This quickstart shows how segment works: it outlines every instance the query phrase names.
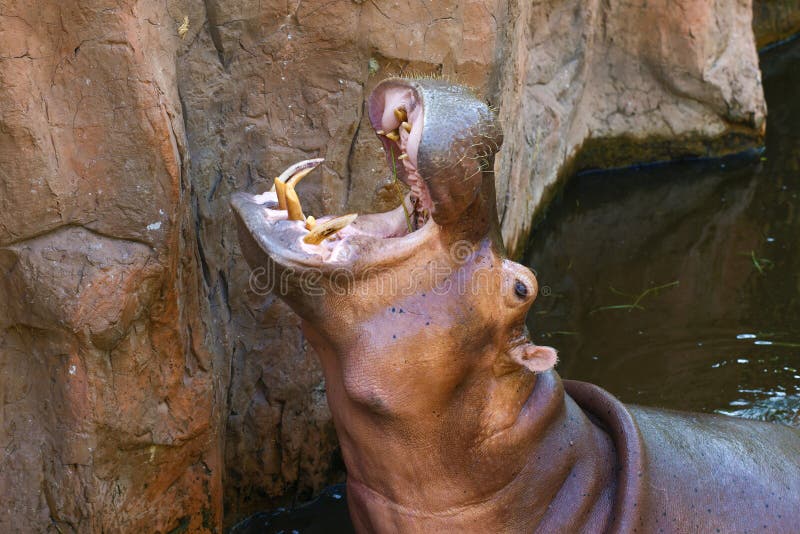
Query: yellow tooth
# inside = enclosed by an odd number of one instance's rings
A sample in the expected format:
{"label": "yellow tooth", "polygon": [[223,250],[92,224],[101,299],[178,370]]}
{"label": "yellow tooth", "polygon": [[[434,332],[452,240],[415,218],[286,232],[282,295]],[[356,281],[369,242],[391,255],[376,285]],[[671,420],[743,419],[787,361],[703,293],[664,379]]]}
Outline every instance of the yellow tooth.
{"label": "yellow tooth", "polygon": [[391,140],[396,142],[399,141],[400,137],[397,131],[398,130],[394,130],[385,134],[386,137]]}
{"label": "yellow tooth", "polygon": [[306,219],[306,225],[305,225],[307,230],[313,230],[316,224],[316,219],[312,216],[308,216]]}
{"label": "yellow tooth", "polygon": [[285,190],[288,215],[288,220],[305,221],[305,217],[302,212],[302,208],[299,199],[295,190],[293,187],[287,185]]}
{"label": "yellow tooth", "polygon": [[402,153],[399,157],[398,155],[398,160],[403,160],[408,158],[409,157],[407,153]]}
{"label": "yellow tooth", "polygon": [[407,132],[410,133],[412,128],[411,124],[407,122],[403,121],[400,126]]}
{"label": "yellow tooth", "polygon": [[405,122],[407,119],[407,113],[405,109],[400,107],[399,107],[394,110],[394,114],[398,121],[401,122]]}
{"label": "yellow tooth", "polygon": [[299,182],[317,167],[312,167],[300,171],[295,174],[290,178],[286,182],[287,186],[295,187]]}
{"label": "yellow tooth", "polygon": [[279,180],[276,176],[274,183],[274,188],[277,194],[278,202],[278,206],[280,210],[287,210],[286,191],[286,184]]}
{"label": "yellow tooth", "polygon": [[177,32],[181,39],[184,39],[186,35],[189,31],[189,18],[188,16],[184,16],[182,24],[178,27]]}
{"label": "yellow tooth", "polygon": [[315,225],[314,227],[303,239],[304,243],[316,245],[321,243],[327,238],[333,235],[353,222],[357,218],[357,214],[348,214]]}

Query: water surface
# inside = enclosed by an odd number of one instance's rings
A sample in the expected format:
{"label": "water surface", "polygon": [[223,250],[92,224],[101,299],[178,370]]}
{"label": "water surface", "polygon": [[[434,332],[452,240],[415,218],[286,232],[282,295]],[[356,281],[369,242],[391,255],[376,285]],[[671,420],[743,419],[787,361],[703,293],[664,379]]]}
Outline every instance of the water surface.
{"label": "water surface", "polygon": [[585,174],[572,179],[532,237],[524,262],[538,273],[541,291],[527,322],[536,342],[559,348],[561,377],[589,381],[604,387],[625,402],[694,411],[715,412],[800,425],[800,139],[800,40],[761,56],[763,77],[769,113],[765,152],[723,160],[700,161]]}

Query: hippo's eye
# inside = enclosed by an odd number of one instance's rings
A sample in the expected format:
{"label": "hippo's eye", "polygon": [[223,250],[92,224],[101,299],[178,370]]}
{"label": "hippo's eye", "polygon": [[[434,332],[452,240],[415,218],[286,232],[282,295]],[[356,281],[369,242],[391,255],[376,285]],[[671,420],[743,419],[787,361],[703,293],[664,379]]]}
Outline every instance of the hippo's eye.
{"label": "hippo's eye", "polygon": [[514,285],[514,291],[517,296],[522,299],[526,299],[529,293],[528,288],[525,283],[518,279],[516,279]]}

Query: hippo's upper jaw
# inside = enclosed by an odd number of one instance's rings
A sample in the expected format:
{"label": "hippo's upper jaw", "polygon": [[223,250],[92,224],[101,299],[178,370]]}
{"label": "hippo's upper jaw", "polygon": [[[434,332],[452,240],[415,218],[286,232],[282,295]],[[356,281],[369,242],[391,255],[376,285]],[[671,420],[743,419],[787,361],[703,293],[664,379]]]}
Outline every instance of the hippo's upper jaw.
{"label": "hippo's upper jaw", "polygon": [[463,216],[481,191],[484,179],[492,164],[493,157],[502,144],[502,132],[492,111],[466,88],[439,80],[388,79],[379,84],[369,98],[369,117],[372,125],[382,142],[391,168],[396,170],[398,177],[411,188],[416,215],[423,218],[430,213],[437,224],[445,226],[466,222]]}

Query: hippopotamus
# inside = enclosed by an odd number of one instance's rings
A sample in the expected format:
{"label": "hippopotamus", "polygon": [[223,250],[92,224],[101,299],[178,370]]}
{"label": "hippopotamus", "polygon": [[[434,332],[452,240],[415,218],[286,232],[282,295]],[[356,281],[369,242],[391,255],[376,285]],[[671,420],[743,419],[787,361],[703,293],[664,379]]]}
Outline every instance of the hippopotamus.
{"label": "hippopotamus", "polygon": [[411,190],[396,209],[385,213],[306,218],[293,186],[322,160],[299,162],[277,179],[275,189],[257,196],[239,192],[231,198],[245,260],[300,317],[305,335],[319,356],[326,382],[326,391],[347,471],[348,507],[357,532],[800,532],[800,431],[786,426],[716,415],[684,413],[625,404],[595,385],[561,379],[555,370],[557,351],[532,343],[524,319],[537,294],[537,279],[529,269],[506,258],[499,234],[492,160],[502,144],[502,131],[492,110],[466,88],[437,79],[388,79],[377,85],[368,100],[369,119],[386,153],[389,170]]}

